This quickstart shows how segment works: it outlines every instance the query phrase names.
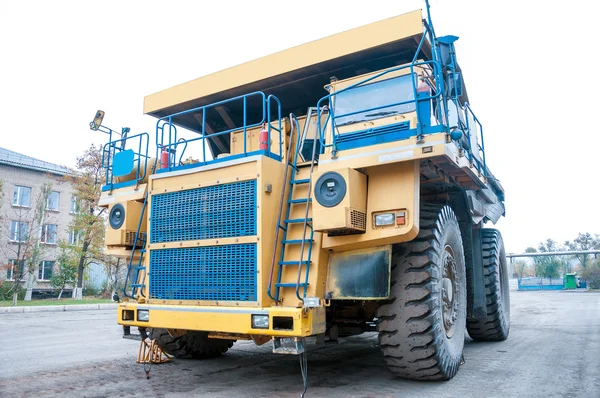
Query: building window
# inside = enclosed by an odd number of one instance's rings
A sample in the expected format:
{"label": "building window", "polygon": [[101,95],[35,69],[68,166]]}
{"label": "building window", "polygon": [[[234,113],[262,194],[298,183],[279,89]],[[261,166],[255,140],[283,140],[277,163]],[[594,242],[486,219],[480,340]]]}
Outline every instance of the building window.
{"label": "building window", "polygon": [[49,280],[52,278],[55,262],[56,261],[45,261],[47,260],[40,262],[38,273],[38,280]]}
{"label": "building window", "polygon": [[15,186],[13,193],[13,200],[12,205],[15,206],[26,207],[30,207],[31,193],[31,188],[22,186]]}
{"label": "building window", "polygon": [[[8,266],[6,278],[8,280],[14,280],[15,274],[15,270],[19,280],[23,280],[24,272],[24,267],[25,261],[23,260],[17,261],[16,259],[12,259],[8,261],[9,268]],[[18,262],[19,266],[15,268],[15,266]]]}
{"label": "building window", "polygon": [[57,242],[57,225],[53,224],[45,224],[42,228],[41,242],[47,244],[56,244]]}
{"label": "building window", "polygon": [[60,193],[57,191],[51,191],[48,196],[46,206],[46,210],[58,211],[59,205],[59,201]]}
{"label": "building window", "polygon": [[70,208],[70,214],[75,214],[79,212],[79,203],[77,197],[73,196],[71,197]]}
{"label": "building window", "polygon": [[15,242],[25,242],[27,238],[29,224],[26,222],[15,221],[11,221],[10,232],[10,241]]}
{"label": "building window", "polygon": [[77,245],[81,241],[82,235],[81,231],[71,231],[69,234],[69,244],[73,245]]}

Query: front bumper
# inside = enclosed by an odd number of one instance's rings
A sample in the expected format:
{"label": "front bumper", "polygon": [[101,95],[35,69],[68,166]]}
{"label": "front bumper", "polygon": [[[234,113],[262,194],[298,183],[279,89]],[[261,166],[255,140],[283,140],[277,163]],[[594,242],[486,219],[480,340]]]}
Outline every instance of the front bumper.
{"label": "front bumper", "polygon": [[[122,325],[142,327],[193,330],[251,335],[288,336],[297,337],[305,337],[325,332],[325,308],[323,307],[305,309],[293,307],[233,307],[211,306],[198,306],[143,304],[127,302],[118,305],[118,323]],[[269,328],[252,328],[251,315],[269,315]],[[138,310],[148,310],[148,321],[139,321],[138,316]]]}

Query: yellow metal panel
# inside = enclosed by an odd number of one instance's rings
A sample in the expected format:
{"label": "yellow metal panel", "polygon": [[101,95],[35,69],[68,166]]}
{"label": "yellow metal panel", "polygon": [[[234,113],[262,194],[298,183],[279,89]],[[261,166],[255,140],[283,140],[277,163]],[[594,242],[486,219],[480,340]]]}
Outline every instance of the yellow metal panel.
{"label": "yellow metal panel", "polygon": [[[211,246],[257,242],[257,269],[258,275],[257,282],[257,302],[252,303],[256,306],[273,304],[271,300],[266,293],[275,237],[276,220],[281,190],[284,185],[283,178],[284,164],[275,160],[261,156],[250,162],[230,165],[226,164],[222,167],[205,170],[190,170],[180,174],[152,176],[150,180],[151,188],[149,207],[151,209],[152,196],[168,192],[192,189],[253,179],[257,181],[257,236],[174,242],[155,244],[149,246],[150,250],[178,247]],[[150,257],[146,255],[144,265],[148,267]],[[249,303],[241,303],[237,305],[249,305]],[[220,305],[215,301],[213,305]],[[276,255],[278,259],[279,248]]]}
{"label": "yellow metal panel", "polygon": [[[188,330],[196,330],[227,333],[236,333],[248,335],[291,336],[303,337],[325,332],[325,307],[308,309],[289,307],[273,307],[259,308],[188,306],[142,304],[132,303],[121,303],[117,311],[118,323],[124,325],[158,328],[164,328]],[[138,308],[149,310],[149,322],[139,322],[136,315],[134,321],[123,321],[123,310],[130,310],[136,313]],[[268,315],[270,319],[269,329],[252,329],[251,324],[251,314]],[[273,330],[273,317],[293,317],[293,329],[287,330]]]}
{"label": "yellow metal panel", "polygon": [[[419,174],[420,168],[419,161],[412,160],[404,162],[367,168],[364,173],[368,175],[367,220],[366,232],[362,234],[339,236],[323,236],[323,248],[337,252],[403,242],[412,240],[418,234],[419,204]],[[386,228],[374,228],[372,214],[376,212],[406,208],[406,224],[402,226],[394,226]]]}
{"label": "yellow metal panel", "polygon": [[[135,233],[137,231],[140,220],[141,212],[143,205],[141,202],[133,201],[126,201],[128,202],[121,203],[125,209],[124,221],[121,227],[117,229],[113,229],[108,223],[105,239],[105,244],[108,246],[125,245],[125,232],[131,232]],[[146,232],[147,225],[146,221],[146,217],[143,217],[142,223],[140,231],[142,232]],[[112,203],[109,207],[109,212],[116,205]]]}
{"label": "yellow metal panel", "polygon": [[145,97],[144,104],[144,113],[151,113],[175,105],[248,84],[337,58],[396,41],[422,34],[423,29],[421,10],[412,12],[363,26],[298,46],[230,68],[191,81],[159,92]]}
{"label": "yellow metal panel", "polygon": [[116,189],[111,192],[108,191],[102,192],[99,202],[99,206],[103,207],[107,207],[111,204],[118,203],[122,203],[128,201],[135,200],[140,201],[144,199],[146,192],[147,184],[143,183],[136,187],[134,186],[127,187]]}
{"label": "yellow metal panel", "polygon": [[[325,207],[319,204],[317,200],[313,196],[313,224],[316,231],[324,231],[342,228],[349,228],[348,218],[350,210],[354,209],[364,212],[366,211],[367,193],[367,184],[365,175],[351,168],[344,168],[335,171],[343,177],[346,183],[346,194],[343,199],[338,205],[331,207]],[[318,179],[323,173],[315,173],[313,177],[313,190]]]}

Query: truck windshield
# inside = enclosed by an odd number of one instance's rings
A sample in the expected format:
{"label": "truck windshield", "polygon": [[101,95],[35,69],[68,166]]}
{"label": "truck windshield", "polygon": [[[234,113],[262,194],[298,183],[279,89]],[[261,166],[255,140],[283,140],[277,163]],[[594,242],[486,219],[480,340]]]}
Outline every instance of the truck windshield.
{"label": "truck windshield", "polygon": [[[415,102],[411,102],[401,105],[389,105],[414,100],[413,89],[410,74],[402,76],[359,86],[343,92],[335,96],[334,105],[335,114],[342,117],[336,117],[335,122],[336,126],[346,125],[358,122],[376,119],[396,114],[401,114],[411,112],[415,110]],[[359,112],[351,115],[342,116],[354,112]],[[363,113],[358,111],[367,109]],[[379,109],[369,110],[374,108]]]}

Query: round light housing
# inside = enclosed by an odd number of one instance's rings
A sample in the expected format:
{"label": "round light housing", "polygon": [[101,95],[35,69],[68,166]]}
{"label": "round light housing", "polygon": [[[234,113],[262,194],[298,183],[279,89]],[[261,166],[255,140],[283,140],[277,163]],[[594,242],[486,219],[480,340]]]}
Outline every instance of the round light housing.
{"label": "round light housing", "polygon": [[109,223],[112,229],[118,229],[123,225],[125,218],[125,210],[122,204],[117,204],[112,207],[112,208],[109,215]]}
{"label": "round light housing", "polygon": [[347,190],[347,186],[343,176],[336,172],[327,172],[320,176],[315,185],[315,190],[314,194],[317,201],[321,206],[328,207],[333,207],[339,204],[345,197]]}

